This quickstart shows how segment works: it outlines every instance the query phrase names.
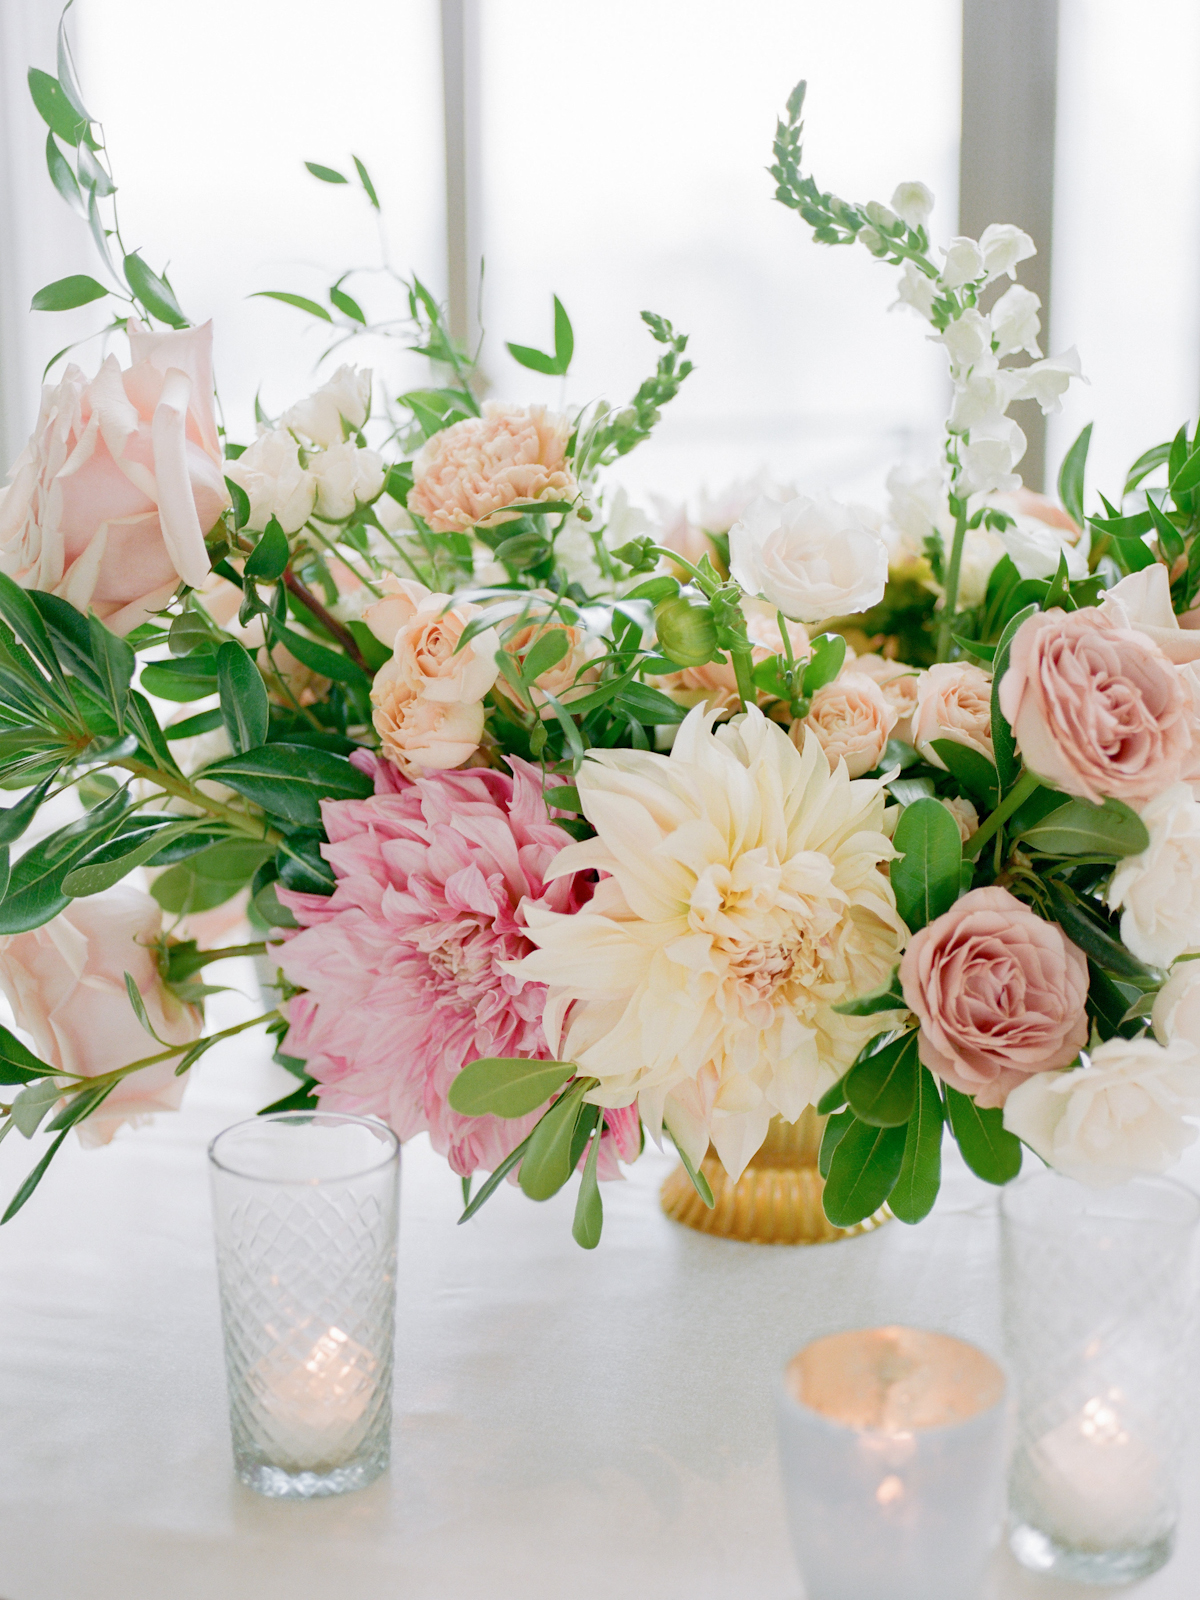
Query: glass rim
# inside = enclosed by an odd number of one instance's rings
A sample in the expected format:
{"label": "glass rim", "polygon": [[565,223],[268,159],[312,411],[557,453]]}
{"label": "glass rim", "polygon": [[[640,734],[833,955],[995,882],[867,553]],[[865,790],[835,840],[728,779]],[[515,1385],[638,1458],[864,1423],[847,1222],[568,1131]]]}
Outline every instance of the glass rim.
{"label": "glass rim", "polygon": [[[1098,1209],[1081,1213],[1097,1220],[1185,1231],[1195,1228],[1200,1220],[1200,1194],[1188,1184],[1163,1173],[1139,1173],[1119,1184],[1102,1188],[1085,1186],[1049,1166],[1042,1170],[1022,1175],[1020,1179],[1003,1187],[999,1197],[1001,1218],[1006,1225],[1022,1228],[1044,1227],[1045,1218],[1023,1217],[1015,1213],[1020,1198],[1031,1190],[1053,1184],[1067,1184],[1086,1197],[1092,1197]],[[1134,1188],[1169,1194],[1185,1202],[1187,1214],[1173,1217],[1142,1215],[1122,1215],[1100,1209],[1105,1198]]]}
{"label": "glass rim", "polygon": [[[252,1182],[282,1186],[321,1187],[362,1178],[398,1160],[401,1144],[393,1129],[380,1119],[333,1111],[323,1111],[318,1108],[306,1111],[281,1111],[242,1119],[217,1133],[206,1147],[209,1163],[217,1171]],[[378,1159],[334,1175],[312,1178],[283,1177],[249,1170],[232,1164],[218,1153],[218,1146],[228,1137],[246,1129],[292,1122],[312,1122],[318,1119],[338,1124],[366,1127],[380,1140],[385,1152]]]}

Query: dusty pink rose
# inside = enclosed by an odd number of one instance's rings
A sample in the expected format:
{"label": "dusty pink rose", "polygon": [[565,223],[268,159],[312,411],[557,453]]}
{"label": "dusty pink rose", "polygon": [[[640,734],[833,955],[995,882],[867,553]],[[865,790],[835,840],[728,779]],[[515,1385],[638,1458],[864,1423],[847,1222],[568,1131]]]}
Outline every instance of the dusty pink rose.
{"label": "dusty pink rose", "polygon": [[938,663],[921,674],[917,682],[915,713],[912,724],[912,742],[929,763],[945,770],[945,764],[932,748],[933,740],[946,740],[961,744],[993,762],[994,755],[991,726],[991,677],[980,669],[965,663]]}
{"label": "dusty pink rose", "polygon": [[872,678],[881,688],[885,698],[897,713],[897,720],[892,736],[907,743],[912,743],[913,717],[916,709],[919,669],[873,653],[856,656],[852,663],[848,662],[845,670]]}
{"label": "dusty pink rose", "polygon": [[[160,1037],[172,1044],[185,1044],[199,1038],[203,1026],[197,1010],[180,1002],[162,985],[152,945],[161,933],[162,911],[151,897],[125,884],[101,894],[73,901],[68,909],[37,929],[0,940],[0,983],[19,1027],[32,1034],[34,1050],[42,1060],[65,1073],[94,1078],[157,1052],[157,1047],[141,1025],[129,1001],[123,974],[130,973],[143,999],[150,1022]],[[120,1081],[95,1113],[79,1126],[80,1141],[88,1146],[107,1143],[123,1122],[161,1110],[178,1109],[187,1080],[175,1076],[176,1059],[137,1071]]]}
{"label": "dusty pink rose", "polygon": [[0,499],[0,567],[24,587],[54,592],[83,612],[91,608],[117,633],[125,634],[168,600],[181,580],[198,589],[211,571],[204,538],[228,502],[214,410],[210,324],[181,331],[151,332],[128,325],[133,364],[125,371],[111,355],[90,381],[76,365],[68,365],[58,386],[45,386],[36,428]]}
{"label": "dusty pink rose", "polygon": [[921,1024],[918,1045],[921,1062],[939,1077],[984,1107],[1002,1106],[1009,1092],[1033,1073],[1067,1067],[1089,1038],[1085,1004],[1088,988],[1087,959],[1056,924],[1042,920],[1006,890],[994,886],[973,890],[913,937],[901,961],[900,974],[905,1000]]}
{"label": "dusty pink rose", "polygon": [[1017,632],[999,694],[1000,708],[1012,727],[1025,764],[1042,779],[1066,792],[1099,803],[1110,796],[1136,805],[1147,802],[1179,778],[1192,750],[1191,698],[1172,663],[1146,634],[1120,625],[1093,607],[1069,613],[1056,609],[1030,617]]}
{"label": "dusty pink rose", "polygon": [[437,433],[424,445],[413,463],[414,485],[407,498],[408,509],[423,518],[435,532],[465,531],[473,527],[494,527],[520,514],[505,508],[535,501],[573,501],[579,489],[565,457],[571,431],[570,420],[541,406],[523,407],[488,401],[480,418],[468,418]]}
{"label": "dusty pink rose", "polygon": [[874,679],[850,671],[819,689],[812,698],[808,715],[792,725],[791,736],[799,746],[809,736],[815,737],[822,746],[832,769],[843,759],[850,777],[857,778],[877,767],[897,721],[897,714]]}
{"label": "dusty pink rose", "polygon": [[[286,936],[279,960],[288,979],[306,990],[288,1002],[287,1052],[305,1058],[326,1108],[382,1116],[404,1140],[424,1131],[458,1174],[493,1169],[529,1134],[537,1114],[514,1120],[459,1115],[447,1105],[449,1087],[464,1064],[483,1056],[549,1057],[542,1025],[546,988],[511,975],[503,967],[534,949],[524,927],[529,906],[571,913],[592,895],[588,873],[570,874],[547,884],[546,871],[570,837],[549,818],[539,769],[513,759],[513,776],[491,771],[444,774],[410,783],[378,758],[360,753],[355,762],[374,775],[377,793],[368,800],[327,802],[321,807],[329,843],[322,849],[338,880],[332,897],[279,891],[302,928]],[[611,1115],[614,1128],[602,1153],[607,1174],[615,1175],[615,1152],[630,1160],[637,1153],[637,1115]]]}

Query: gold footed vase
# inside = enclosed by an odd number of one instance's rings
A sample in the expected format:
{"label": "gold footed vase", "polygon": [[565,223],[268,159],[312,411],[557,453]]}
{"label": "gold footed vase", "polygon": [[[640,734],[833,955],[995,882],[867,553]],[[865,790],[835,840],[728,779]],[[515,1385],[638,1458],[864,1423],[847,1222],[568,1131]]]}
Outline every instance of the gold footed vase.
{"label": "gold footed vase", "polygon": [[840,1229],[829,1222],[822,1208],[824,1181],[818,1170],[818,1154],[827,1119],[810,1106],[794,1124],[773,1118],[765,1142],[736,1183],[731,1182],[712,1145],[700,1166],[712,1190],[715,1204],[710,1210],[695,1190],[682,1163],[666,1179],[661,1190],[661,1206],[668,1216],[681,1224],[712,1236],[752,1243],[799,1245],[825,1243],[873,1231],[891,1216],[886,1207],[853,1227]]}

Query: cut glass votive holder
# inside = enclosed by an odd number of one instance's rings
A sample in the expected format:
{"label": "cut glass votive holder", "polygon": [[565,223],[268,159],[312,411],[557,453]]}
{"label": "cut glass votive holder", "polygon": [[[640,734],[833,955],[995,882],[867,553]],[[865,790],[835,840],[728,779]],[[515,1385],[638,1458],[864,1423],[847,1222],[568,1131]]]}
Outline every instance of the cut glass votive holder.
{"label": "cut glass votive holder", "polygon": [[343,1493],[369,1484],[388,1467],[391,1429],[398,1205],[399,1143],[391,1129],[374,1120],[323,1112],[289,1112],[248,1119],[219,1134],[209,1148],[218,1265],[235,1471],[243,1483],[268,1497],[309,1498]]}
{"label": "cut glass votive holder", "polygon": [[785,1369],[778,1410],[784,1493],[794,1550],[808,1600],[973,1600],[980,1592],[989,1559],[1001,1536],[1007,1423],[1004,1373],[990,1357],[969,1343],[941,1334],[895,1326],[847,1332],[819,1339],[801,1350]]}
{"label": "cut glass votive holder", "polygon": [[1005,1190],[1001,1203],[1006,1340],[1018,1403],[1018,1425],[1009,1483],[1010,1543],[1019,1562],[1032,1571],[1093,1584],[1128,1584],[1152,1574],[1171,1557],[1178,1512],[1178,1476],[1190,1393],[1186,1364],[1193,1300],[1192,1255],[1200,1202],[1195,1193],[1170,1179],[1144,1176],[1110,1189],[1089,1189],[1052,1172],[1042,1172]]}

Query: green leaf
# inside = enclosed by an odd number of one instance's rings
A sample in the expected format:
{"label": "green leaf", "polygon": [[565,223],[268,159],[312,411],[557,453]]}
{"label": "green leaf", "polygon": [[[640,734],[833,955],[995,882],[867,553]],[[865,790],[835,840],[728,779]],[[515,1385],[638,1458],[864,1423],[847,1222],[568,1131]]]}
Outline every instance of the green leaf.
{"label": "green leaf", "polygon": [[222,725],[223,720],[220,708],[215,707],[179,721],[171,723],[165,731],[165,737],[170,741],[194,737],[213,731]]}
{"label": "green leaf", "polygon": [[[1168,461],[1172,448],[1170,443],[1163,443],[1153,447],[1138,458],[1128,471],[1121,498],[1129,495],[1154,469]],[[1186,453],[1186,435],[1184,449]]]}
{"label": "green leaf", "polygon": [[921,799],[906,807],[901,815],[894,837],[895,848],[901,853],[901,858],[890,863],[890,876],[899,914],[914,933],[946,912],[959,896],[962,850],[958,825],[947,809],[936,799]]}
{"label": "green leaf", "polygon": [[812,652],[804,669],[801,692],[805,696],[811,696],[819,689],[836,678],[842,668],[846,653],[846,641],[841,635],[825,634],[813,641]]}
{"label": "green leaf", "polygon": [[141,668],[140,683],[143,690],[159,698],[183,703],[206,697],[216,692],[218,687],[218,674],[216,654],[197,652],[183,658],[147,663]]}
{"label": "green leaf", "polygon": [[68,1130],[65,1129],[58,1133],[48,1150],[22,1184],[0,1219],[0,1226],[8,1222],[16,1215],[31,1196],[67,1135]]}
{"label": "green leaf", "polygon": [[229,639],[217,651],[218,681],[222,715],[234,752],[240,754],[266,743],[269,727],[269,705],[266,687],[255,663],[244,647],[235,640]]}
{"label": "green leaf", "polygon": [[276,582],[285,572],[290,554],[287,536],[276,518],[272,516],[253,550],[244,563],[244,578],[265,584]]}
{"label": "green leaf", "polygon": [[248,523],[251,512],[250,500],[243,487],[238,483],[226,476],[224,480],[232,501],[235,528],[240,531]]}
{"label": "green leaf", "polygon": [[155,855],[167,842],[195,833],[200,818],[171,820],[168,815],[166,819],[147,817],[140,820],[141,826],[135,831],[121,833],[118,837],[103,844],[83,858],[63,879],[63,893],[74,898],[84,898],[101,892],[118,883],[132,871]]}
{"label": "green leaf", "polygon": [[329,297],[332,304],[350,318],[365,326],[367,319],[361,307],[352,297],[335,285],[330,288]]}
{"label": "green leaf", "polygon": [[915,1105],[918,1071],[917,1030],[910,1030],[880,1050],[856,1062],[845,1078],[845,1093],[850,1106],[862,1121],[877,1127],[893,1127],[907,1123]]}
{"label": "green leaf", "polygon": [[66,17],[74,0],[67,0],[59,19],[56,44],[56,57],[59,85],[63,94],[79,118],[88,123],[94,120],[90,116],[83,102],[82,96],[75,78],[70,56],[69,43],[66,32]]}
{"label": "green leaf", "polygon": [[305,161],[304,165],[313,176],[326,183],[333,184],[347,184],[348,180],[345,176],[335,169],[317,163]]}
{"label": "green leaf", "polygon": [[568,371],[574,350],[574,339],[572,325],[563,305],[555,294],[553,298],[554,309],[555,353],[559,371],[564,375]]}
{"label": "green leaf", "polygon": [[1120,940],[1100,912],[1052,877],[1044,881],[1054,919],[1059,923],[1067,937],[1106,972],[1119,978],[1132,978],[1140,983],[1153,981],[1153,976]]}
{"label": "green leaf", "polygon": [[275,854],[273,846],[247,837],[222,838],[193,853],[155,878],[150,891],[164,910],[173,915],[182,915],[211,909],[226,902],[249,883],[263,863]]}
{"label": "green leaf", "polygon": [[86,216],[86,205],[83,199],[74,173],[60,150],[52,132],[47,134],[46,147],[46,157],[48,170],[54,186],[64,200],[81,215]]}
{"label": "green leaf", "polygon": [[46,1131],[51,1132],[70,1129],[94,1113],[115,1088],[117,1083],[100,1084],[90,1089],[82,1089],[72,1095],[68,1102],[52,1119],[46,1126]]}
{"label": "green leaf", "polygon": [[501,1162],[475,1195],[458,1219],[458,1224],[461,1225],[471,1219],[477,1213],[505,1179],[510,1171],[521,1162],[528,1148],[532,1134],[523,1141]]}
{"label": "green leaf", "polygon": [[481,1058],[465,1065],[452,1081],[448,1096],[450,1106],[461,1114],[469,1116],[494,1115],[506,1118],[520,1118],[543,1106],[576,1072],[575,1066],[568,1062],[506,1058]]}
{"label": "green leaf", "polygon": [[376,191],[366,168],[360,159],[356,155],[352,157],[362,186],[372,206],[376,211],[380,211],[381,207]]}
{"label": "green leaf", "polygon": [[53,1081],[47,1081],[43,1078],[22,1089],[13,1101],[11,1115],[13,1123],[25,1139],[32,1138],[46,1115],[62,1096],[63,1090]]}
{"label": "green leaf", "polygon": [[266,744],[209,765],[198,776],[222,782],[265,810],[301,826],[321,826],[320,800],[363,799],[374,793],[373,781],[340,755],[306,746],[282,743]]}
{"label": "green leaf", "polygon": [[1200,448],[1193,447],[1192,451],[1183,464],[1170,480],[1170,491],[1173,498],[1177,498],[1179,494],[1187,492],[1200,485]]}
{"label": "green leaf", "polygon": [[696,1168],[686,1151],[668,1127],[679,1158],[694,1188],[707,1208],[714,1209],[715,1201],[709,1181],[702,1170]]}
{"label": "green leaf", "polygon": [[284,291],[259,291],[251,294],[249,298],[262,297],[269,298],[287,304],[332,324],[332,317],[327,309],[318,303],[306,297]]}
{"label": "green leaf", "polygon": [[121,826],[125,797],[119,793],[81,818],[37,843],[14,863],[5,897],[0,903],[0,934],[15,934],[41,926],[67,907],[71,897],[63,890],[63,881],[73,868]]}
{"label": "green leaf", "polygon": [[346,656],[280,623],[274,616],[270,615],[266,619],[272,644],[281,643],[300,661],[314,671],[336,682],[355,685],[365,685],[368,681],[361,669]]}
{"label": "green leaf", "polygon": [[55,1068],[43,1062],[6,1028],[0,1026],[0,1084],[20,1084],[55,1074]]}
{"label": "green leaf", "polygon": [[0,846],[8,846],[17,841],[24,833],[43,803],[54,780],[52,776],[47,778],[11,807],[0,810]]}
{"label": "green leaf", "polygon": [[875,1213],[887,1200],[900,1176],[907,1133],[903,1127],[875,1127],[855,1118],[846,1128],[832,1153],[823,1198],[824,1210],[829,1221],[838,1227],[852,1227]]}
{"label": "green leaf", "polygon": [[89,275],[77,274],[58,280],[44,287],[35,294],[31,303],[31,311],[59,311],[77,307],[107,296],[111,292]]}
{"label": "green leaf", "polygon": [[822,1178],[827,1178],[833,1154],[842,1138],[856,1119],[852,1110],[848,1108],[829,1116],[822,1138],[818,1156],[818,1170]]}
{"label": "green leaf", "polygon": [[936,1082],[926,1067],[919,1070],[916,1104],[907,1128],[903,1159],[898,1181],[889,1198],[889,1205],[894,1215],[902,1222],[914,1225],[930,1213],[939,1191],[941,1174],[941,1153],[944,1113]]}
{"label": "green leaf", "polygon": [[158,1043],[166,1048],[167,1042],[159,1037],[149,1020],[144,1001],[135,981],[130,973],[124,972],[124,979],[126,990],[132,1007],[143,1029]]}
{"label": "green leaf", "polygon": [[869,995],[836,1004],[831,1009],[840,1015],[865,1016],[907,1008],[897,969],[893,973],[889,985],[884,989]]}
{"label": "green leaf", "polygon": [[188,323],[168,283],[152,271],[136,251],[124,256],[123,266],[124,275],[132,291],[149,313],[177,330],[186,328]]}
{"label": "green leaf", "polygon": [[1073,799],[1052,811],[1048,817],[1029,828],[1021,837],[1027,847],[1050,855],[1069,856],[1078,855],[1101,856],[1115,861],[1133,854],[1139,854],[1149,847],[1149,835],[1140,817],[1124,803],[1111,799],[1099,806],[1082,799]]}
{"label": "green leaf", "polygon": [[565,630],[560,627],[551,627],[539,635],[526,652],[520,663],[522,681],[531,686],[539,676],[551,668],[567,654],[569,642]]}
{"label": "green leaf", "polygon": [[30,92],[38,113],[54,134],[70,146],[77,146],[88,133],[88,120],[80,116],[56,78],[36,68],[30,68],[27,77]]}
{"label": "green leaf", "polygon": [[86,142],[78,147],[77,156],[80,184],[90,190],[99,198],[106,198],[116,193],[116,187],[108,173],[101,165]]}
{"label": "green leaf", "polygon": [[985,756],[956,740],[941,738],[931,741],[932,748],[941,759],[949,772],[958,779],[963,788],[988,811],[996,806],[999,782],[996,768]]}
{"label": "green leaf", "polygon": [[603,1223],[603,1207],[597,1175],[598,1159],[603,1131],[603,1120],[594,1133],[583,1173],[572,1226],[572,1233],[576,1243],[585,1249],[593,1249],[599,1244]]}
{"label": "green leaf", "polygon": [[1063,459],[1058,478],[1058,491],[1060,500],[1064,508],[1080,528],[1084,527],[1083,497],[1084,493],[1085,471],[1093,425],[1090,421],[1082,430]]}
{"label": "green leaf", "polygon": [[526,368],[547,375],[559,375],[560,371],[556,357],[549,355],[534,348],[507,342],[506,347],[513,359]]}
{"label": "green leaf", "polygon": [[1159,548],[1168,566],[1172,566],[1185,552],[1185,544],[1181,532],[1170,520],[1155,502],[1149,493],[1146,497],[1147,509],[1151,515],[1158,538]]}
{"label": "green leaf", "polygon": [[132,679],[136,664],[135,653],[126,641],[112,633],[94,614],[89,619],[89,637],[91,648],[91,659],[95,667],[99,690],[112,712],[119,733],[124,734]]}
{"label": "green leaf", "polygon": [[999,689],[1008,665],[1012,641],[1020,627],[1038,608],[1030,604],[1010,618],[998,642],[993,667],[994,671],[991,704],[991,717],[995,763],[1002,790],[1007,793],[1021,772],[1021,764],[1017,757],[1015,740],[1010,727],[1000,708]]}
{"label": "green leaf", "polygon": [[582,1096],[595,1079],[579,1079],[559,1097],[542,1117],[532,1132],[528,1148],[522,1162],[518,1181],[523,1191],[531,1200],[546,1200],[564,1186],[572,1172],[571,1154],[576,1123],[582,1111]]}
{"label": "green leaf", "polygon": [[821,1095],[816,1104],[816,1109],[819,1115],[827,1115],[838,1110],[846,1104],[845,1083],[847,1074],[843,1074],[841,1078]]}
{"label": "green leaf", "polygon": [[1020,1141],[1003,1127],[1003,1112],[997,1108],[980,1108],[966,1095],[945,1085],[946,1106],[953,1135],[967,1164],[975,1174],[987,1182],[997,1185],[1004,1185],[1017,1175],[1022,1163],[1022,1147]]}
{"label": "green leaf", "polygon": [[[316,1081],[310,1079],[308,1082],[280,1099],[262,1108],[258,1115],[264,1116],[284,1112],[305,1111],[319,1109],[319,1100],[310,1087]],[[210,1042],[202,1040],[201,1044]]]}

